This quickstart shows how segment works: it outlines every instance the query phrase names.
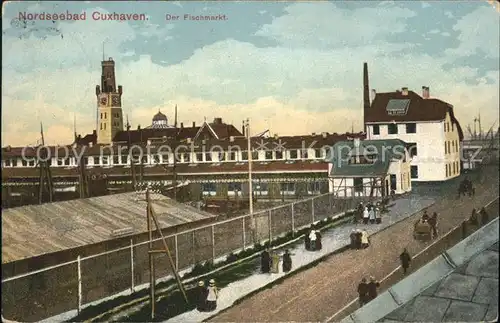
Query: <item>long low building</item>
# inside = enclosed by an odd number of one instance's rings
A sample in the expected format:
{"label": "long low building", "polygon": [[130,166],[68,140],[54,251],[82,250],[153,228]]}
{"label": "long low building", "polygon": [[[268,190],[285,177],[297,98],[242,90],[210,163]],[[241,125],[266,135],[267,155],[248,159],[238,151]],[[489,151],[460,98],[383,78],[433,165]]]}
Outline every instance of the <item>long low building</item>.
{"label": "long low building", "polygon": [[[35,321],[73,309],[77,303],[77,264],[64,265],[58,268],[14,280],[4,281],[12,277],[76,260],[78,256],[86,257],[148,241],[145,194],[133,192],[78,200],[19,207],[2,210],[2,309],[4,317],[20,321]],[[131,282],[131,250],[127,249],[122,252],[116,252],[81,261],[81,277],[84,288],[81,301],[85,304],[130,288]],[[152,193],[151,200],[159,223],[165,236],[213,223],[217,220],[213,215],[175,201],[160,194]],[[133,264],[134,262],[133,280],[136,286],[147,283],[149,278],[149,265],[146,245],[134,247]],[[168,239],[168,245],[179,268],[184,268],[193,262],[188,256],[176,258],[174,250],[177,246],[179,255],[193,254],[191,241],[175,241]],[[210,230],[196,237],[200,245],[195,254],[198,259],[205,260],[212,258]],[[170,273],[169,265],[164,257],[156,263],[156,273],[160,276]],[[154,248],[163,249],[159,241]],[[154,238],[160,237],[155,231]]]}

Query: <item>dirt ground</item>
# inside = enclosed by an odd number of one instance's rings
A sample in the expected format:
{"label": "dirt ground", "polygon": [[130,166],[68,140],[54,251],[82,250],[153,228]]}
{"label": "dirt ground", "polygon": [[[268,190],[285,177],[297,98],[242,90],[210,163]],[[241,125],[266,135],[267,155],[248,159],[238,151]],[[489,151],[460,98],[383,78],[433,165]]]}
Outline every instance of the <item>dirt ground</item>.
{"label": "dirt ground", "polygon": [[[361,278],[372,276],[380,280],[399,266],[399,255],[405,246],[413,256],[424,248],[430,243],[417,242],[412,238],[413,224],[423,213],[418,213],[371,237],[371,246],[364,250],[350,250],[330,257],[313,268],[292,276],[280,284],[254,295],[214,317],[209,322],[249,322],[293,321],[300,322],[324,321],[357,297],[356,288]],[[460,200],[456,198],[456,189],[450,190],[449,197],[440,200],[428,210],[428,213],[437,212],[439,216],[438,221],[439,234],[444,234],[470,216],[472,208],[478,208],[498,197],[498,170],[492,169],[484,174],[482,182],[476,182],[476,197],[464,197]]]}

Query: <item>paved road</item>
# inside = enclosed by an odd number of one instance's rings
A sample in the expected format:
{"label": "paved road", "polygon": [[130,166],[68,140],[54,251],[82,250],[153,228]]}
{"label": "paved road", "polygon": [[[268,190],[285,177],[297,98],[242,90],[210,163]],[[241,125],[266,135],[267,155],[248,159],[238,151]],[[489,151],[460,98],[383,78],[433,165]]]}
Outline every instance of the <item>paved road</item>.
{"label": "paved road", "polygon": [[[275,321],[323,321],[357,297],[356,287],[361,278],[372,275],[380,279],[392,272],[399,264],[398,257],[403,247],[407,247],[411,254],[415,254],[425,248],[429,243],[415,242],[412,237],[413,223],[422,214],[416,214],[386,230],[379,233],[371,238],[372,246],[364,250],[350,250],[331,257],[313,268],[295,275],[286,280],[281,284],[257,294],[243,301],[239,304],[217,315],[211,322],[231,322],[254,321],[266,322]],[[476,183],[476,195],[473,199],[468,197],[456,200],[456,188],[450,190],[447,197],[439,201],[428,211],[432,212],[436,211],[439,215],[439,230],[441,235],[449,231],[470,215],[471,209],[485,204],[498,196],[498,173],[497,169],[490,169],[481,183]]]}

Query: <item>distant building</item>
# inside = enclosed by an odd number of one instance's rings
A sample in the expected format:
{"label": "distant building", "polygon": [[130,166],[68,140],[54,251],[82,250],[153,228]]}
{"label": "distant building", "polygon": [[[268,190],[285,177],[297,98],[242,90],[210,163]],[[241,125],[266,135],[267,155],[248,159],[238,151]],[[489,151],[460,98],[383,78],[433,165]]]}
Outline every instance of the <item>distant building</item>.
{"label": "distant building", "polygon": [[332,155],[328,158],[329,166],[329,191],[340,197],[362,196],[369,197],[375,197],[388,196],[392,193],[397,194],[402,194],[411,191],[410,168],[410,160],[406,143],[398,139],[376,140],[363,140],[355,139],[352,141],[339,141],[333,146]]}
{"label": "distant building", "polygon": [[[410,144],[409,151],[411,160],[411,180],[416,181],[442,181],[451,179],[459,176],[461,169],[460,156],[461,152],[460,147],[464,137],[462,129],[454,114],[452,105],[436,98],[431,98],[429,87],[423,86],[421,96],[405,87],[400,91],[384,93],[377,93],[373,89],[371,103],[365,83],[364,100],[364,120],[366,135],[368,140],[389,139],[400,139]],[[363,78],[367,83],[367,75]],[[367,70],[365,65],[365,75]]]}
{"label": "distant building", "polygon": [[173,126],[169,126],[168,124],[168,120],[167,116],[162,113],[160,112],[162,111],[158,111],[158,112],[153,118],[151,126],[147,127],[148,128],[158,129],[167,128],[173,128]]}

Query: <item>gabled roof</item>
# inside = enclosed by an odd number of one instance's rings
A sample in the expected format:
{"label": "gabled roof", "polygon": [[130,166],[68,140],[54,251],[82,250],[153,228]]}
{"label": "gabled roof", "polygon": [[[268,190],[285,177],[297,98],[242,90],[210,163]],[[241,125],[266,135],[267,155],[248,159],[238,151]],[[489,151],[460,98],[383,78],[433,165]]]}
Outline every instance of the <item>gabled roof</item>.
{"label": "gabled roof", "polygon": [[[359,140],[359,147],[355,147],[355,141],[341,141],[335,144],[332,148],[332,154],[328,160],[332,164],[332,168],[329,177],[377,177],[385,175],[387,173],[391,160],[403,158],[407,143],[398,139],[388,139],[386,140]],[[371,164],[349,164],[350,157],[354,155],[367,156],[375,153],[376,157],[371,157],[375,161]]]}
{"label": "gabled roof", "polygon": [[[448,112],[453,123],[457,128],[459,134],[460,140],[463,140],[463,132],[460,125],[453,112],[453,106],[445,102],[438,99],[432,98],[425,99],[413,91],[408,91],[408,95],[404,95],[399,91],[394,92],[377,93],[370,107],[364,109],[364,123],[394,122],[412,122],[435,121],[441,121],[445,119]],[[394,112],[388,112],[389,109]]]}

